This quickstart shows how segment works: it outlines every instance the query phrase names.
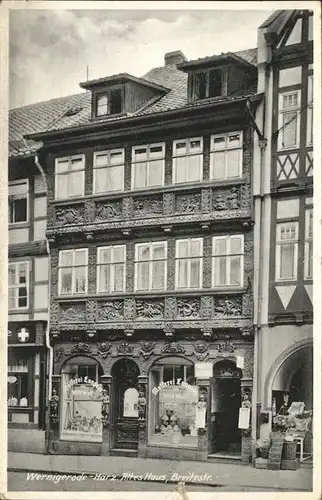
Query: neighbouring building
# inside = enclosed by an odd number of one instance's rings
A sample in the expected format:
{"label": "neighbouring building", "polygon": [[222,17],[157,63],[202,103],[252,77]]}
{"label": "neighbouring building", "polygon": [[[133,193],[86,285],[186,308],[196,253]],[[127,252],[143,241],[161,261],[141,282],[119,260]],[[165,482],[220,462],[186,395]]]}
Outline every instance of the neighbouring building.
{"label": "neighbouring building", "polygon": [[47,378],[47,352],[45,339],[48,322],[48,272],[49,264],[45,237],[47,205],[45,180],[35,163],[34,145],[29,145],[21,139],[26,130],[23,118],[29,113],[18,109],[10,111],[10,125],[8,181],[9,244],[8,255],[8,363],[7,369],[8,395],[8,451],[45,452],[45,433]]}
{"label": "neighbouring building", "polygon": [[[312,299],[313,281],[313,61],[313,13],[308,10],[276,11],[258,30],[258,91],[265,93],[265,98],[259,106],[256,119],[268,144],[262,143],[262,153],[258,144],[253,158],[259,169],[254,168],[254,199],[256,224],[254,229],[256,290],[259,286],[254,322],[257,327],[255,337],[255,359],[256,401],[261,412],[259,422],[261,436],[266,435],[271,430],[272,419],[286,400],[288,405],[295,401],[304,402],[306,411],[313,411],[313,314]],[[307,431],[304,441],[298,440],[307,458],[312,452],[312,434]]]}
{"label": "neighbouring building", "polygon": [[[50,342],[53,349],[52,385],[47,443],[49,453],[112,455],[204,460],[235,455],[248,463],[251,455],[251,408],[253,377],[253,221],[252,180],[254,132],[252,118],[263,95],[257,95],[256,49],[188,61],[180,51],[166,54],[164,66],[153,69],[140,79],[124,73],[79,84],[86,90],[78,95],[35,105],[54,117],[37,133],[26,130],[26,139],[43,143],[37,158],[47,177],[47,237],[50,248]],[[240,406],[245,410],[240,420]]]}

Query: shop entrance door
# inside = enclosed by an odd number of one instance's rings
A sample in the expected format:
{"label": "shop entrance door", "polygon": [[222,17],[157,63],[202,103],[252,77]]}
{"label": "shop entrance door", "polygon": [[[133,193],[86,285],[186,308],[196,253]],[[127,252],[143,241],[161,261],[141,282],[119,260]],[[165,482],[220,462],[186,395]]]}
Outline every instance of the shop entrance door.
{"label": "shop entrance door", "polygon": [[112,414],[113,446],[114,449],[121,449],[136,450],[138,447],[139,429],[138,416],[138,379],[139,371],[138,367],[134,361],[126,359],[122,359],[113,366],[112,373]]}
{"label": "shop entrance door", "polygon": [[241,455],[241,432],[238,427],[239,411],[241,404],[241,395],[239,371],[235,369],[224,370],[226,369],[215,370],[212,394],[213,402],[212,423],[212,453],[219,453],[233,455]]}

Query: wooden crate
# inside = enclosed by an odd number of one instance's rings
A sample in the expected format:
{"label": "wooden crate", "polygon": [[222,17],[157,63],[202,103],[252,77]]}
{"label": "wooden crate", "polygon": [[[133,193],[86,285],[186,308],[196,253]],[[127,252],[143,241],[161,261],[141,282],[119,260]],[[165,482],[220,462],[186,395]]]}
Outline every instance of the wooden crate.
{"label": "wooden crate", "polygon": [[284,458],[281,462],[281,469],[284,470],[295,470],[299,469],[300,465],[300,463],[298,459],[292,460],[284,460]]}

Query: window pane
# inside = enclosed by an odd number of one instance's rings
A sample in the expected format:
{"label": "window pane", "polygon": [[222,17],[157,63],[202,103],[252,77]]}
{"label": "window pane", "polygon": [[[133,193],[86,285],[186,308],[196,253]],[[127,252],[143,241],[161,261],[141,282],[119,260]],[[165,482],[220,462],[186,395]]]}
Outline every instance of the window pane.
{"label": "window pane", "polygon": [[241,151],[237,149],[235,150],[227,151],[227,176],[228,178],[233,177],[239,177],[240,173],[240,157]]}
{"label": "window pane", "polygon": [[201,250],[202,248],[201,241],[197,240],[191,240],[191,257],[195,257],[198,256],[198,257],[202,255],[202,251]]}
{"label": "window pane", "polygon": [[241,283],[240,268],[241,270],[241,259],[239,256],[235,256],[230,258],[230,284],[233,285],[240,285]]}
{"label": "window pane", "polygon": [[137,273],[137,289],[140,290],[148,290],[149,288],[149,265],[148,261],[143,263],[139,263],[136,265]]}
{"label": "window pane", "polygon": [[178,183],[186,182],[186,157],[180,157],[175,159],[174,165],[175,171],[175,182]]}
{"label": "window pane", "polygon": [[165,245],[163,244],[159,244],[161,245],[153,245],[152,248],[152,259],[163,259],[166,257],[165,254]]}
{"label": "window pane", "polygon": [[202,152],[202,146],[200,138],[195,140],[190,140],[189,143],[189,149],[190,153],[195,153]]}
{"label": "window pane", "polygon": [[187,154],[187,141],[181,141],[183,142],[179,142],[175,143],[175,154],[178,155],[183,155]]}
{"label": "window pane", "polygon": [[188,269],[189,261],[186,259],[182,260],[178,260],[178,276],[177,281],[179,289],[180,288],[187,288],[188,286]]}
{"label": "window pane", "polygon": [[124,151],[111,151],[110,154],[110,164],[113,165],[122,164],[124,161]]}
{"label": "window pane", "polygon": [[123,246],[119,246],[121,247],[114,247],[113,252],[113,261],[116,262],[123,262],[125,259],[125,247]]}
{"label": "window pane", "polygon": [[16,289],[14,288],[9,288],[8,291],[8,308],[10,309],[14,309],[16,306]]}
{"label": "window pane", "polygon": [[63,268],[60,270],[61,282],[61,293],[64,294],[71,294],[72,292],[72,272],[71,268]]}
{"label": "window pane", "polygon": [[284,127],[281,132],[282,132],[282,146],[284,147],[288,147],[296,145],[297,141],[297,114],[298,113],[295,112],[291,113],[284,113],[283,116],[283,124],[282,126]]}
{"label": "window pane", "polygon": [[62,251],[64,252],[60,252],[60,266],[71,266],[73,262],[73,251]]}
{"label": "window pane", "polygon": [[108,158],[107,154],[99,154],[101,155],[96,154],[95,157],[95,161],[94,159],[95,166],[106,166],[108,163]]}
{"label": "window pane", "polygon": [[243,252],[242,251],[241,243],[242,241],[240,237],[231,237],[230,240],[230,254],[239,253]]}
{"label": "window pane", "polygon": [[103,265],[99,266],[99,290],[100,292],[109,291],[110,277],[110,266],[108,265]]}
{"label": "window pane", "polygon": [[146,187],[147,185],[147,163],[137,163],[133,165],[134,171],[134,187],[137,188]]}
{"label": "window pane", "polygon": [[209,72],[209,97],[216,97],[221,95],[222,93],[222,70],[220,69],[216,69],[218,70],[213,70]]}
{"label": "window pane", "polygon": [[75,264],[76,266],[81,265],[85,265],[86,263],[86,257],[87,253],[86,250],[79,250],[75,251]]}
{"label": "window pane", "polygon": [[219,255],[226,254],[227,250],[227,240],[223,238],[219,238],[214,240],[215,242],[214,254],[217,255]]}
{"label": "window pane", "polygon": [[294,265],[295,249],[295,245],[293,244],[286,244],[280,246],[280,277],[283,278],[293,278],[294,276],[294,270],[293,272]]}
{"label": "window pane", "polygon": [[201,263],[200,259],[193,259],[191,260],[190,277],[190,287],[195,288],[200,287],[200,269]]}
{"label": "window pane", "polygon": [[134,157],[135,161],[140,161],[147,160],[147,148],[145,147],[137,147],[139,148],[135,148],[134,153]]}
{"label": "window pane", "polygon": [[107,182],[106,186],[108,191],[121,190],[122,190],[123,179],[122,178],[122,167],[111,167],[107,168]]}
{"label": "window pane", "polygon": [[104,115],[108,113],[108,98],[107,94],[103,94],[97,97],[97,115],[100,116]]}
{"label": "window pane", "polygon": [[75,171],[76,170],[82,170],[84,168],[83,159],[84,158],[72,158],[71,161],[71,170]]}
{"label": "window pane", "polygon": [[313,19],[313,15],[310,15],[308,19],[308,40],[311,41],[313,40],[313,34],[314,26]]}
{"label": "window pane", "polygon": [[156,146],[151,145],[149,149],[149,158],[151,159],[155,159],[162,158],[163,156],[163,146],[161,145],[154,145]]}
{"label": "window pane", "polygon": [[307,257],[306,255],[307,261],[307,277],[312,278],[313,276],[313,243],[311,242],[307,242]]}
{"label": "window pane", "polygon": [[85,278],[86,268],[84,267],[76,267],[78,268],[74,268],[75,276],[75,293],[81,293],[85,292],[86,286],[86,276]]}
{"label": "window pane", "polygon": [[149,260],[150,256],[150,248],[147,244],[146,246],[138,246],[138,260]]}
{"label": "window pane", "polygon": [[27,199],[25,198],[23,199],[17,199],[13,201],[14,219],[12,222],[26,222],[27,220]]}
{"label": "window pane", "polygon": [[148,185],[151,186],[162,185],[163,169],[164,167],[163,160],[158,160],[160,161],[154,161],[149,163],[149,180]]}
{"label": "window pane", "polygon": [[227,147],[230,148],[240,147],[240,134],[233,134],[228,136],[228,142]]}
{"label": "window pane", "polygon": [[107,168],[98,168],[100,169],[95,169],[95,193],[107,192],[108,188],[108,181]]}
{"label": "window pane", "polygon": [[194,94],[193,98],[196,99],[202,99],[206,97],[206,73],[200,72],[202,73],[196,73],[194,76]]}
{"label": "window pane", "polygon": [[69,166],[69,161],[68,159],[66,160],[61,160],[56,162],[55,171],[56,175],[57,174],[65,172],[68,172]]}
{"label": "window pane", "polygon": [[152,289],[164,289],[165,287],[165,262],[163,261],[154,261],[152,265]]}
{"label": "window pane", "polygon": [[83,170],[82,172],[76,171],[78,172],[73,172],[69,174],[69,196],[73,196],[82,195],[84,191],[84,174]]}
{"label": "window pane", "polygon": [[27,275],[26,277],[27,271],[27,267],[25,263],[20,263],[19,266],[19,271],[18,282],[19,284],[23,284],[27,282],[26,281]]}
{"label": "window pane", "polygon": [[56,175],[55,179],[56,185],[56,198],[67,198],[68,196],[68,175]]}
{"label": "window pane", "polygon": [[212,149],[217,150],[221,150],[225,148],[226,141],[224,136],[220,137],[214,137],[212,142],[213,146]]}
{"label": "window pane", "polygon": [[200,155],[193,155],[195,156],[190,156],[186,157],[186,180],[187,182],[198,181],[200,180],[200,163],[201,159]]}
{"label": "window pane", "polygon": [[8,282],[9,286],[14,285],[15,285],[16,281],[16,267],[15,265],[11,266],[10,264],[8,271]]}
{"label": "window pane", "polygon": [[124,288],[124,264],[115,264],[114,267],[114,290],[117,291],[122,291]]}
{"label": "window pane", "polygon": [[189,242],[187,241],[180,241],[178,242],[177,243],[177,257],[188,257],[189,255]]}
{"label": "window pane", "polygon": [[110,110],[110,114],[117,114],[122,112],[122,93],[121,89],[115,89],[111,91],[111,97]]}
{"label": "window pane", "polygon": [[223,179],[226,177],[225,170],[225,161],[226,155],[225,151],[220,153],[212,153],[211,158],[212,156],[212,178],[215,179]]}
{"label": "window pane", "polygon": [[214,266],[215,286],[218,286],[223,285],[227,283],[226,274],[226,257],[218,257],[214,259]]}

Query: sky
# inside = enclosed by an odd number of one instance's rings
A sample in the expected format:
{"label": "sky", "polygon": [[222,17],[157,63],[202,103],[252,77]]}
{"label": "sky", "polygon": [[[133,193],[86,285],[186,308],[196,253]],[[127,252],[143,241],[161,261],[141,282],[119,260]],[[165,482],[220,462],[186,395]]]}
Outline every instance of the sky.
{"label": "sky", "polygon": [[87,65],[90,79],[98,78],[124,72],[140,77],[152,68],[164,65],[164,53],[180,49],[189,60],[224,52],[254,48],[257,44],[257,27],[271,15],[272,10],[225,11],[221,10],[76,10],[51,9],[47,10],[22,10],[10,10],[9,23],[9,100],[11,109],[36,102],[81,92],[79,82],[87,80]]}

